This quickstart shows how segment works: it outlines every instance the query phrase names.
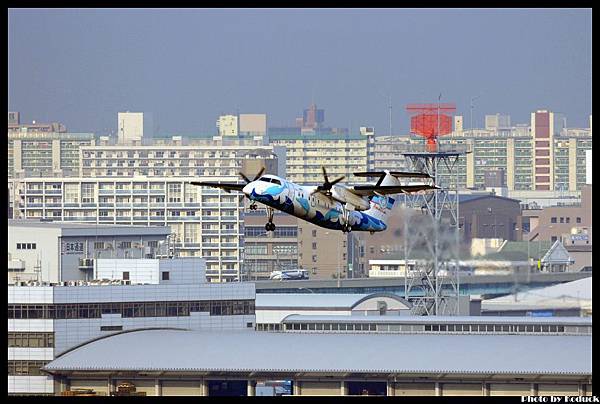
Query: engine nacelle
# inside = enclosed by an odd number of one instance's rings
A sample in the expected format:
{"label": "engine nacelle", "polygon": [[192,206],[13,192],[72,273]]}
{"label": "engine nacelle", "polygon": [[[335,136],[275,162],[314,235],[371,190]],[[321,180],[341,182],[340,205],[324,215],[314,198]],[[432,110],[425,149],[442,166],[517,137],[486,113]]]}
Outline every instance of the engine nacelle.
{"label": "engine nacelle", "polygon": [[334,185],[331,191],[333,198],[338,201],[353,206],[354,210],[361,211],[370,209],[370,203],[367,198],[362,197],[355,194],[350,191],[344,187]]}

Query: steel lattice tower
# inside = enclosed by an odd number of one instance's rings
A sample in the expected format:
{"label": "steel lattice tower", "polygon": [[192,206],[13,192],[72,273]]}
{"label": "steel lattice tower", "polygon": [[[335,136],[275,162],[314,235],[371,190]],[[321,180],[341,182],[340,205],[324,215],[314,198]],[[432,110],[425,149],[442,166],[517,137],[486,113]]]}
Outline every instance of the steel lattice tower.
{"label": "steel lattice tower", "polygon": [[[425,150],[402,153],[412,170],[429,174],[438,188],[432,192],[404,194],[404,243],[405,275],[405,297],[413,302],[413,315],[455,315],[459,313],[459,278],[458,274],[459,234],[458,173],[455,167],[460,157],[466,151],[441,151],[437,142],[437,137],[451,132],[450,118],[447,114],[440,115],[441,104],[411,105],[406,108],[410,113],[419,113],[411,119],[411,132],[427,139]],[[453,104],[443,104],[444,113],[455,111]],[[441,169],[445,169],[444,178],[440,175]]]}

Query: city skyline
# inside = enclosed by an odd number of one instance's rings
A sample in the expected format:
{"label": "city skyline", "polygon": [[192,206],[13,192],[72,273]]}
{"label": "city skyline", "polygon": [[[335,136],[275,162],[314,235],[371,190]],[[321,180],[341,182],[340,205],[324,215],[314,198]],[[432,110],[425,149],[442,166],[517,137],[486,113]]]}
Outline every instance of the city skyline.
{"label": "city skyline", "polygon": [[530,113],[542,108],[566,114],[568,127],[588,127],[591,101],[591,10],[365,10],[214,10],[9,10],[9,109],[21,112],[22,121],[63,121],[71,132],[105,133],[116,128],[116,113],[125,110],[152,113],[158,134],[214,133],[217,116],[230,113],[266,113],[269,126],[294,125],[294,119],[313,101],[326,111],[326,125],[358,130],[359,126],[374,126],[378,134],[389,133],[389,94],[392,98],[394,133],[408,133],[409,119],[404,107],[411,102],[436,102],[441,92],[443,102],[456,102],[458,115],[463,115],[465,129],[470,127],[470,100],[474,95],[473,125],[482,128],[484,115],[498,112],[510,115],[514,123],[528,123]]}

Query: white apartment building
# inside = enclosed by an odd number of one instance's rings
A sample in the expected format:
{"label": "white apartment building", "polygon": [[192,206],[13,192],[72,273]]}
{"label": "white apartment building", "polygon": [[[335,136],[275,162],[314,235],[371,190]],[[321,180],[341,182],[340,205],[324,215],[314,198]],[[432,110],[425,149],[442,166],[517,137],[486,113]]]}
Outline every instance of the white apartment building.
{"label": "white apartment building", "polygon": [[144,114],[140,112],[118,112],[118,144],[129,144],[133,142],[140,142],[144,136]]}
{"label": "white apartment building", "polygon": [[51,219],[58,221],[121,225],[170,226],[176,255],[183,257],[202,257],[207,259],[207,276],[210,281],[231,281],[239,278],[241,259],[240,252],[243,246],[243,204],[241,196],[221,190],[190,185],[190,181],[238,181],[238,176],[200,176],[196,177],[174,177],[50,178],[25,178],[16,183],[14,207],[14,217],[21,219]]}
{"label": "white apartment building", "polygon": [[253,144],[231,144],[227,145],[220,141],[212,140],[203,142],[203,144],[185,145],[173,138],[170,143],[131,147],[123,145],[101,145],[89,147],[81,147],[80,176],[89,177],[146,176],[150,177],[183,176],[237,176],[246,161],[275,159],[285,162],[285,149]]}
{"label": "white apartment building", "polygon": [[7,147],[8,155],[8,178],[54,176],[64,176],[77,175],[79,171],[79,150],[80,146],[95,145],[94,135],[90,133],[68,133],[33,131],[24,128],[20,131],[9,131]]}
{"label": "white apartment building", "polygon": [[[145,328],[177,328],[191,330],[253,330],[255,325],[255,287],[253,283],[211,284],[204,282],[143,285],[112,285],[90,284],[79,286],[50,285],[34,286],[8,286],[8,394],[37,394],[52,395],[55,391],[53,377],[41,372],[40,368],[62,353],[92,339],[106,336],[112,333]],[[196,260],[183,260],[179,266],[198,268]],[[125,270],[129,264],[122,260],[125,265],[120,268]]]}
{"label": "white apartment building", "polygon": [[216,126],[218,130],[219,136],[226,137],[231,137],[229,136],[237,137],[239,130],[238,120],[238,116],[234,115],[224,115],[219,117],[216,123]]}

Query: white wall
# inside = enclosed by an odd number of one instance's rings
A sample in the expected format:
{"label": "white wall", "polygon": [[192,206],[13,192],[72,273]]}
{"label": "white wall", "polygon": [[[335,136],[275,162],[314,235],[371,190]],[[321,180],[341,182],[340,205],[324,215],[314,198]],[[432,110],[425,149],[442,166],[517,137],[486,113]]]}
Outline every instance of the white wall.
{"label": "white wall", "polygon": [[129,279],[132,284],[159,284],[159,259],[96,259],[94,263],[94,279],[98,279],[123,280],[123,272],[129,272]]}
{"label": "white wall", "polygon": [[592,184],[592,150],[586,150],[586,184]]}

